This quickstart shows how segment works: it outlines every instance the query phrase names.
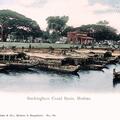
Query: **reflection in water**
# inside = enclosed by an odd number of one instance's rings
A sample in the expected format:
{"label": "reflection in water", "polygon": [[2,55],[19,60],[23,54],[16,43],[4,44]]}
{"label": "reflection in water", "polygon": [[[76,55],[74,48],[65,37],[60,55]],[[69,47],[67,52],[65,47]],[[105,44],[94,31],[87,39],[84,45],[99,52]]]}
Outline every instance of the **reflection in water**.
{"label": "reflection in water", "polygon": [[[118,81],[113,80],[113,68],[116,68],[117,71],[120,71],[120,65],[112,65],[107,67],[109,67],[109,69],[104,69],[104,72],[100,71],[81,71],[78,73],[79,75],[80,76],[63,74],[58,74],[50,72],[36,71],[31,70],[33,71],[13,72],[9,71],[9,74],[6,74],[0,73],[0,91],[15,92],[13,91],[22,92],[43,92],[41,91],[48,92],[71,92],[107,92],[119,91],[120,89],[120,82]],[[117,84],[117,88],[116,86]]]}
{"label": "reflection in water", "polygon": [[113,81],[113,87],[116,87],[117,84],[120,84],[120,79],[118,79],[114,78]]}

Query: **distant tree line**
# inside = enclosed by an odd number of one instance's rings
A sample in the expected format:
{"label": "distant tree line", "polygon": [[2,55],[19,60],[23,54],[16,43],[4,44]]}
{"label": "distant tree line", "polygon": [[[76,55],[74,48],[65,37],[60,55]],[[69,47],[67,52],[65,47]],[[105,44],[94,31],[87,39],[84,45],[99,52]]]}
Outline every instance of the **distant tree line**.
{"label": "distant tree line", "polygon": [[74,31],[83,32],[87,32],[89,36],[94,37],[97,41],[112,40],[120,40],[120,34],[117,34],[117,30],[109,25],[109,22],[105,20],[103,21],[99,21],[98,23],[94,24],[82,25],[76,28],[71,26],[68,26],[67,23],[69,19],[69,17],[67,16],[51,16],[46,19],[47,25],[46,31],[41,30],[37,22],[18,13],[14,11],[8,10],[0,10],[0,31],[1,41],[6,42],[8,35],[14,33],[14,35],[18,37],[20,39],[26,39],[31,36],[32,36],[33,40],[38,37],[40,37],[44,40],[48,40],[53,43],[57,41],[62,37],[67,37],[67,33],[70,32]]}

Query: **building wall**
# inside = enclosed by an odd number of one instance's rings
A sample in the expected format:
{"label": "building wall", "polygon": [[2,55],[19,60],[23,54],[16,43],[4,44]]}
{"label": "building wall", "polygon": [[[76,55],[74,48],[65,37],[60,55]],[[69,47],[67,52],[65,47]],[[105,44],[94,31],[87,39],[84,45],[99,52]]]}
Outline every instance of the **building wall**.
{"label": "building wall", "polygon": [[93,42],[93,38],[88,36],[87,33],[83,33],[73,32],[68,32],[67,36],[68,38],[68,43],[73,43],[77,44],[75,43],[82,44],[88,44]]}

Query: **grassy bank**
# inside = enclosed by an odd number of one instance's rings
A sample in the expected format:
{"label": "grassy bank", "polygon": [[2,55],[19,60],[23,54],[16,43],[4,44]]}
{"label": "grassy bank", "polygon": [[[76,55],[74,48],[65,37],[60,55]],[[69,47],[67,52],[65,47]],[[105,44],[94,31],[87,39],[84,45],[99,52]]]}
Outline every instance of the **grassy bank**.
{"label": "grassy bank", "polygon": [[12,48],[10,47],[16,46],[16,48],[20,48],[24,47],[25,48],[29,48],[29,46],[30,44],[32,48],[47,48],[51,47],[56,48],[66,48],[75,47],[75,45],[67,44],[57,44],[43,43],[27,43],[13,42],[0,42],[0,47],[4,47],[3,46],[7,48]]}
{"label": "grassy bank", "polygon": [[[5,48],[12,48],[14,46],[17,48],[23,48],[21,47],[28,48],[29,48],[30,44],[32,49],[33,48],[41,49],[43,49],[41,48],[46,49],[50,47],[60,49],[67,49],[72,47],[73,48],[77,47],[80,48],[81,48],[81,45],[66,44],[62,44],[52,43],[53,44],[49,43],[27,43],[13,42],[0,42],[0,47],[1,49],[4,45]],[[114,47],[116,48],[109,46],[101,46],[103,47],[94,46],[94,49],[114,49],[119,47],[117,46]],[[91,46],[87,46],[87,49],[91,49]]]}

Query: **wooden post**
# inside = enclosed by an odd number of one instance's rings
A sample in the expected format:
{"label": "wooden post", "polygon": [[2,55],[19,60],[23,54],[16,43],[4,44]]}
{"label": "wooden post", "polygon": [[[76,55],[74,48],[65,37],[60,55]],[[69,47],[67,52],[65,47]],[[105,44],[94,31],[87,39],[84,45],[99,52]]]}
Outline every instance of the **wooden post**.
{"label": "wooden post", "polygon": [[17,57],[16,54],[14,59],[16,62],[17,58]]}
{"label": "wooden post", "polygon": [[11,55],[9,55],[9,63],[11,59]]}
{"label": "wooden post", "polygon": [[5,55],[3,55],[3,63],[5,60]]}

